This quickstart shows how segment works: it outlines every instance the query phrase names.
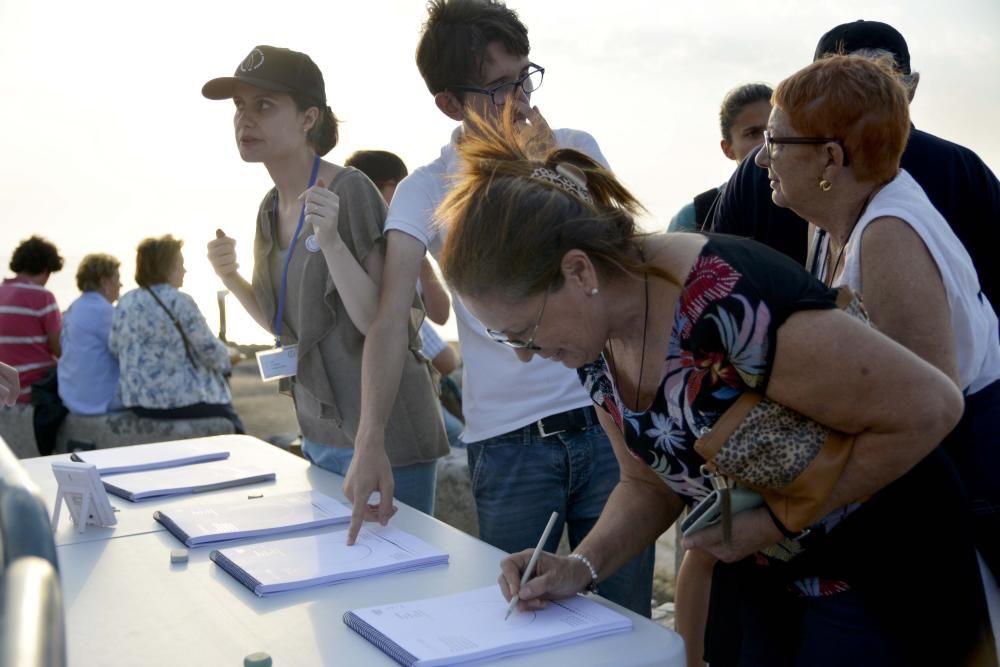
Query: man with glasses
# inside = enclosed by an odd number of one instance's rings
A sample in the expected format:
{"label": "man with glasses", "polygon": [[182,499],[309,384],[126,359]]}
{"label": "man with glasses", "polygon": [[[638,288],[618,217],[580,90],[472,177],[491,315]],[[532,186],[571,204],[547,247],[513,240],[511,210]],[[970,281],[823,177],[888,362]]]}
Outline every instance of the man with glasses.
{"label": "man with glasses", "polygon": [[[554,509],[560,520],[544,548],[555,552],[565,524],[572,547],[580,542],[596,521],[619,478],[618,464],[592,405],[574,370],[536,357],[523,364],[509,347],[533,349],[535,333],[544,325],[544,302],[534,327],[524,332],[487,332],[456,297],[454,304],[464,365],[463,401],[470,472],[482,539],[510,553],[534,546]],[[398,185],[386,222],[386,258],[376,318],[367,332],[362,370],[362,411],[353,461],[345,482],[345,494],[355,505],[349,540],[356,534],[362,519],[386,521],[391,517],[392,475],[383,447],[383,430],[395,398],[403,355],[407,354],[406,323],[422,257],[427,249],[436,256],[443,245],[442,232],[433,227],[432,215],[450,187],[450,178],[461,166],[454,146],[465,130],[463,122],[435,161],[417,169]],[[497,0],[432,0],[417,51],[417,65],[440,111],[461,124],[471,110],[493,122],[507,105],[514,104],[521,122],[545,123],[529,98],[542,85],[545,69],[529,60],[528,32],[515,13]],[[602,595],[649,617],[653,558],[652,547],[601,584]],[[553,130],[555,142],[581,151],[607,165],[593,137],[575,130]],[[381,492],[379,505],[366,503],[374,490]]]}

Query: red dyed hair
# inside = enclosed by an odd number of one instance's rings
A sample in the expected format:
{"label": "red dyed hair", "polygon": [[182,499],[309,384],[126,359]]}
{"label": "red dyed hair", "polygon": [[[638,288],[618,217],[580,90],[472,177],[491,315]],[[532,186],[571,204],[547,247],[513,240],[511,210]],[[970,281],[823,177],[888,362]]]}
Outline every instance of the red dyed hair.
{"label": "red dyed hair", "polygon": [[872,59],[849,55],[832,55],[814,62],[781,82],[774,91],[774,105],[788,114],[791,125],[806,136],[821,136],[839,138],[842,142],[850,164],[858,181],[887,182],[896,176],[909,133],[910,125],[907,93],[894,71],[891,57]]}

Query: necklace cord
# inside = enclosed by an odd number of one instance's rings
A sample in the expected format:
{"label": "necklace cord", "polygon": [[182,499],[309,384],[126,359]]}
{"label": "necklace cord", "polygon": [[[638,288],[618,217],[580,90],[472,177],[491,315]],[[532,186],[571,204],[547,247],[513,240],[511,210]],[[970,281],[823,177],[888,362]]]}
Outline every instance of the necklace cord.
{"label": "necklace cord", "polygon": [[[648,272],[643,274],[644,284],[644,313],[642,343],[642,347],[640,355],[639,377],[636,383],[634,405],[637,411],[641,409],[639,401],[640,397],[642,380],[643,378],[648,326],[649,302]],[[613,382],[617,385],[617,376],[618,368],[612,346],[610,337],[607,342],[608,355],[614,370],[609,369]]]}
{"label": "necklace cord", "polygon": [[[881,185],[875,187],[868,193],[853,223],[850,228],[837,256],[836,260],[828,275],[828,279],[825,281],[826,287],[831,287],[836,277],[836,273],[843,257],[850,238],[876,193],[883,187]],[[832,240],[832,235],[828,235]]]}

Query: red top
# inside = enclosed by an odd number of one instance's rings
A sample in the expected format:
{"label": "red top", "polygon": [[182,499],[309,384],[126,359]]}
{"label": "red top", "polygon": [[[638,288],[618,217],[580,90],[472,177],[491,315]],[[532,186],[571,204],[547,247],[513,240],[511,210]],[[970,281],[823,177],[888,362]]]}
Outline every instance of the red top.
{"label": "red top", "polygon": [[61,327],[61,314],[53,294],[45,288],[22,278],[5,279],[0,287],[0,361],[14,367],[19,371],[21,391],[18,403],[29,403],[31,384],[43,378],[56,363],[48,344],[50,334],[59,332]]}

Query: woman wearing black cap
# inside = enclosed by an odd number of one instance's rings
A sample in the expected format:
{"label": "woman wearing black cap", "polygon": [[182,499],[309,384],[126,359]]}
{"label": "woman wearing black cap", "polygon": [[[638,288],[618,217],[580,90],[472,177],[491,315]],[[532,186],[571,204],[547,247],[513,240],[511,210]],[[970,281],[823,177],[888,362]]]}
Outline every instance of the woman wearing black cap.
{"label": "woman wearing black cap", "polygon": [[[238,274],[234,240],[219,230],[208,246],[208,256],[220,278],[259,324],[274,333],[278,352],[260,355],[262,375],[269,379],[282,378],[282,388],[291,390],[303,439],[303,452],[315,465],[345,475],[350,463],[360,410],[360,374],[364,337],[374,315],[384,256],[383,226],[387,208],[379,192],[361,172],[320,159],[338,143],[337,120],[327,103],[322,72],[306,54],[269,46],[256,46],[231,76],[210,80],[201,90],[208,99],[232,99],[235,105],[234,128],[238,149],[243,161],[264,163],[275,185],[261,202],[257,218],[252,283]],[[385,437],[395,481],[394,497],[429,514],[433,508],[436,459],[448,451],[447,441],[439,413],[430,368],[420,355],[416,326],[410,326],[410,350]],[[416,317],[422,316],[418,299],[414,302]]]}

